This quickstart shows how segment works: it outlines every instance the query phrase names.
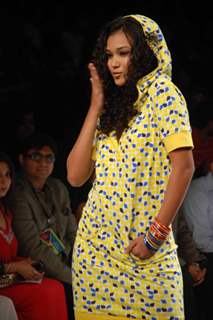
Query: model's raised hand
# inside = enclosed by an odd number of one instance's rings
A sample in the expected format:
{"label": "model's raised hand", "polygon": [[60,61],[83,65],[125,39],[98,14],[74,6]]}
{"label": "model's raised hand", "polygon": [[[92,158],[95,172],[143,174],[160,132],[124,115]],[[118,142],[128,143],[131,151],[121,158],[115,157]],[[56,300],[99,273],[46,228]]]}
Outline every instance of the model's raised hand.
{"label": "model's raised hand", "polygon": [[91,107],[94,108],[98,108],[99,113],[102,110],[104,102],[104,98],[103,85],[97,70],[94,64],[93,63],[89,63],[88,67],[90,72],[90,79],[92,88],[91,97]]}

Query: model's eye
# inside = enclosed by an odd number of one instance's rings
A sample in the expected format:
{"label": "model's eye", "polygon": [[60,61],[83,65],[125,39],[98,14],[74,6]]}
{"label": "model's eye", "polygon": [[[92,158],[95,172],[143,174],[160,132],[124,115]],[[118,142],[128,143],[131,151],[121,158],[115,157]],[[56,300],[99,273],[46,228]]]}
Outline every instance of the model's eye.
{"label": "model's eye", "polygon": [[108,60],[109,59],[112,57],[112,54],[108,52],[105,53]]}
{"label": "model's eye", "polygon": [[130,51],[121,51],[120,54],[122,56],[126,56],[130,54]]}

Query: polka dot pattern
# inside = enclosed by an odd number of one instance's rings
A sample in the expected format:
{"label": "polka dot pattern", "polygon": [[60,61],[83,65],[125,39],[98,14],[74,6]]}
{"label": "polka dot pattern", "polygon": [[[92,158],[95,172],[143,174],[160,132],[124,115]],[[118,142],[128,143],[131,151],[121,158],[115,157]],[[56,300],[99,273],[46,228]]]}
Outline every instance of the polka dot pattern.
{"label": "polka dot pattern", "polygon": [[136,103],[139,113],[131,121],[128,128],[124,131],[118,142],[113,131],[109,136],[97,133],[93,156],[96,161],[96,177],[81,218],[75,243],[73,257],[73,286],[74,300],[76,312],[86,312],[90,314],[101,314],[124,317],[131,319],[168,320],[183,320],[182,277],[176,251],[176,247],[172,233],[154,256],[149,259],[141,260],[131,254],[126,254],[125,250],[129,242],[147,231],[154,217],[158,213],[162,203],[171,168],[167,148],[167,138],[175,146],[186,146],[186,142],[180,141],[179,134],[184,133],[186,137],[190,137],[190,128],[188,114],[184,98],[181,93],[171,81],[168,75],[156,75],[148,85],[148,90],[144,92],[144,83],[147,88],[147,79],[138,83],[139,98]]}

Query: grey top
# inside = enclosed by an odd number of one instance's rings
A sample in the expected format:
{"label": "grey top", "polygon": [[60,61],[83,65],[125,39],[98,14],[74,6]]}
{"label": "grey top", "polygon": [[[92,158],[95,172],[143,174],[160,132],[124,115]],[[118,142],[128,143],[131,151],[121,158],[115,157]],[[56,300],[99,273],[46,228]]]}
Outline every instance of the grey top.
{"label": "grey top", "polygon": [[188,226],[187,222],[183,213],[180,209],[173,222],[172,226],[175,239],[176,242],[178,246],[178,256],[181,266],[184,266],[185,264],[189,265],[195,263],[195,262],[199,262],[205,259],[205,256],[201,254],[199,250],[197,249],[196,244],[193,238],[192,233]]}
{"label": "grey top", "polygon": [[182,209],[186,218],[189,227],[193,234],[194,239],[198,248],[203,252],[209,253],[213,251],[213,175],[211,172],[204,176],[192,180],[191,184],[189,188],[183,203]]}
{"label": "grey top", "polygon": [[15,308],[13,302],[10,298],[4,296],[0,296],[0,319],[5,320],[18,320],[18,319]]}
{"label": "grey top", "polygon": [[[34,260],[42,260],[46,266],[46,276],[71,284],[71,260],[70,262],[77,226],[76,220],[71,210],[69,194],[67,189],[63,183],[58,179],[52,177],[48,178],[44,188],[42,191],[36,191],[27,179],[23,177],[17,181],[12,200],[13,224],[13,229],[18,240],[18,254],[22,256],[26,256],[30,257]],[[52,228],[64,244],[66,249],[64,254],[56,255],[52,248],[43,243],[40,238],[40,233],[48,228]]]}

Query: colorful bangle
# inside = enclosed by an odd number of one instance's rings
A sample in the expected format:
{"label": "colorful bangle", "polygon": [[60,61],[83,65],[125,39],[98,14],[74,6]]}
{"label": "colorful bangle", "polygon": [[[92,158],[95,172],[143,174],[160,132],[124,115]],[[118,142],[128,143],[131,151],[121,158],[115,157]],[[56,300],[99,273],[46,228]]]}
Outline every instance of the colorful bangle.
{"label": "colorful bangle", "polygon": [[157,228],[163,232],[167,233],[168,234],[171,230],[171,228],[164,225],[157,219],[159,218],[155,218],[154,223],[156,227]]}
{"label": "colorful bangle", "polygon": [[155,218],[149,229],[146,234],[144,238],[144,243],[148,249],[154,252],[156,252],[161,246],[167,237],[170,231],[170,228],[164,225],[158,221],[159,220]]}
{"label": "colorful bangle", "polygon": [[146,235],[144,238],[144,243],[147,248],[152,251],[156,252],[158,249],[159,248],[155,248],[148,240]]}

